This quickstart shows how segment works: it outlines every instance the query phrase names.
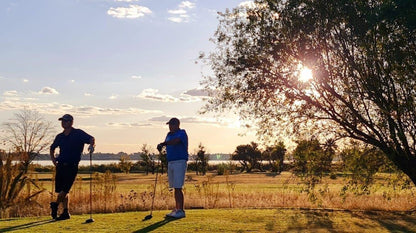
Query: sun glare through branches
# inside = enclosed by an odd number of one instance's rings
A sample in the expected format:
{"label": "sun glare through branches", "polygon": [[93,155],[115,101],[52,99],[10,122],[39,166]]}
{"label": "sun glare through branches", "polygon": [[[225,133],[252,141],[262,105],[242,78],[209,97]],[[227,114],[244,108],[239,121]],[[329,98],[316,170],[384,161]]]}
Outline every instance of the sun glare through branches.
{"label": "sun glare through branches", "polygon": [[298,80],[299,78],[299,81],[303,82],[307,82],[313,78],[312,71],[312,70],[306,67],[302,67],[300,70]]}

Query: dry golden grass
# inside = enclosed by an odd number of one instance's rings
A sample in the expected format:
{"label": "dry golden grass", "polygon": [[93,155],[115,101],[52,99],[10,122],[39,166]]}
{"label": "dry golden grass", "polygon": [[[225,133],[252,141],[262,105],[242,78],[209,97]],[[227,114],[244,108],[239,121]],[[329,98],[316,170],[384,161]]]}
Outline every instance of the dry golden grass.
{"label": "dry golden grass", "polygon": [[[342,178],[332,179],[324,178],[322,183],[315,188],[317,200],[312,202],[309,195],[303,191],[305,186],[301,179],[288,172],[284,172],[280,175],[273,175],[269,173],[249,174],[236,174],[220,176],[211,175],[203,176],[197,176],[193,173],[188,173],[184,188],[186,209],[197,208],[314,208],[364,210],[406,211],[416,206],[416,201],[413,197],[416,189],[396,190],[386,186],[383,179],[379,179],[369,195],[355,195],[351,192],[341,196],[341,189],[346,181]],[[102,213],[149,210],[152,202],[155,175],[133,174],[109,174],[95,174],[93,180],[93,190],[92,194],[93,206],[93,213]],[[40,216],[49,214],[49,202],[54,201],[57,195],[52,192],[52,181],[44,180],[40,182],[47,191],[37,197],[31,205],[15,207],[10,210],[10,216]],[[84,214],[89,213],[89,175],[80,173],[70,193],[70,213],[75,214]],[[159,175],[154,205],[154,209],[170,209],[174,207],[173,192],[168,188],[166,174]],[[40,179],[50,178],[52,174],[39,174]]]}

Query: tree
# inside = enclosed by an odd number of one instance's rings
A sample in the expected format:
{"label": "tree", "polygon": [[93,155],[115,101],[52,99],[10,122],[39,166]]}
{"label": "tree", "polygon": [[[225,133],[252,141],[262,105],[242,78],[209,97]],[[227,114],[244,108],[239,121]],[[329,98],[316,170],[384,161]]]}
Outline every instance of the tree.
{"label": "tree", "polygon": [[[41,152],[48,148],[52,140],[52,124],[44,119],[37,111],[33,110],[24,109],[14,115],[14,118],[3,124],[3,133],[1,136],[5,146],[8,146],[9,153],[6,154],[4,150],[0,150],[0,214],[5,215],[7,209],[13,206],[26,205],[33,203],[33,198],[46,190],[37,185],[36,180],[32,179],[32,175],[29,171],[29,165]],[[19,159],[14,163],[14,159]],[[5,163],[2,162],[4,158]]]}
{"label": "tree", "polygon": [[198,150],[195,158],[196,170],[196,171],[197,176],[198,174],[205,175],[207,170],[208,170],[208,159],[209,161],[208,155],[206,155],[205,147],[200,143],[198,147]]}
{"label": "tree", "polygon": [[277,172],[279,174],[283,171],[283,167],[284,157],[287,151],[283,142],[279,142],[275,145],[273,146],[269,146],[262,152],[263,156],[262,156],[264,160],[268,160],[271,167],[271,171],[273,172]]}
{"label": "tree", "polygon": [[238,160],[242,166],[242,173],[245,169],[248,173],[249,172],[253,171],[251,170],[257,167],[261,170],[260,164],[261,156],[261,152],[258,148],[258,144],[254,142],[251,142],[251,144],[237,146],[236,150],[235,151],[232,155],[232,160]]}
{"label": "tree", "polygon": [[159,153],[158,157],[160,161],[160,167],[161,165],[160,171],[162,175],[166,169],[167,172],[168,163],[167,158],[167,156],[166,147],[164,147]]}
{"label": "tree", "polygon": [[10,150],[16,152],[20,155],[19,158],[23,167],[26,171],[29,165],[40,153],[46,149],[48,149],[52,141],[53,132],[52,123],[44,119],[36,110],[24,109],[19,112],[14,114],[14,118],[3,124],[4,134],[2,137],[3,141],[8,145]]}
{"label": "tree", "polygon": [[125,172],[127,174],[129,173],[131,168],[133,165],[133,163],[132,163],[129,155],[128,154],[125,154],[121,155],[119,164],[118,165],[121,171]]}
{"label": "tree", "polygon": [[[244,119],[249,119],[253,121],[259,135],[265,139],[272,138],[286,129],[287,135],[299,136],[308,133],[325,140],[329,138],[349,138],[378,148],[401,170],[416,184],[416,5],[416,1],[408,0],[382,0],[366,1],[352,0],[336,1],[316,0],[312,1],[298,0],[259,0],[251,4],[236,8],[219,15],[219,26],[212,40],[217,49],[206,58],[214,74],[205,78],[204,83],[207,90],[211,90],[211,98],[202,111],[225,111],[232,108]],[[313,76],[309,81],[299,81],[299,73],[306,67],[310,69]],[[206,59],[202,53],[201,59]]]}
{"label": "tree", "polygon": [[151,153],[151,149],[150,148],[147,144],[143,144],[142,149],[140,156],[141,156],[143,165],[145,168],[145,172],[147,176],[150,170],[152,173],[152,175],[155,171],[155,163],[154,158],[155,160],[155,155]]}
{"label": "tree", "polygon": [[334,154],[324,150],[321,145],[319,141],[315,139],[310,140],[303,140],[299,141],[297,146],[293,152],[294,168],[297,173],[308,174],[321,178],[324,173],[330,171],[331,164]]}
{"label": "tree", "polygon": [[343,149],[340,153],[340,157],[344,165],[344,170],[350,174],[351,178],[346,186],[344,186],[343,191],[352,190],[356,194],[369,194],[369,188],[373,183],[374,179],[374,175],[382,169],[395,170],[391,169],[392,165],[390,161],[387,161],[387,157],[377,148],[370,146],[351,145]]}

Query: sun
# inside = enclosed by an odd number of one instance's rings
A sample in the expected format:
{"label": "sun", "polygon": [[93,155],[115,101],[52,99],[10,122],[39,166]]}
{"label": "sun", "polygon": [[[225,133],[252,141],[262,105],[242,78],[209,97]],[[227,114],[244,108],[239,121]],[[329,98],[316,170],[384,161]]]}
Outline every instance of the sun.
{"label": "sun", "polygon": [[312,71],[312,70],[306,67],[302,67],[299,73],[299,78],[298,76],[299,81],[303,82],[307,82],[313,78]]}

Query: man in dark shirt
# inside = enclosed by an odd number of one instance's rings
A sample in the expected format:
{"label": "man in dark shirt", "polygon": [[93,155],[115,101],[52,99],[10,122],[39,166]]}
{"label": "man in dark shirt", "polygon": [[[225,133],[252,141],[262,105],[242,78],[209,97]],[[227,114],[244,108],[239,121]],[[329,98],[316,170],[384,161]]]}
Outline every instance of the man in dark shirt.
{"label": "man in dark shirt", "polygon": [[[70,215],[68,210],[69,202],[68,194],[76,177],[78,170],[78,166],[84,148],[84,144],[89,144],[88,152],[93,153],[95,145],[95,138],[81,130],[73,128],[73,116],[66,114],[60,118],[62,128],[64,129],[62,133],[58,134],[55,139],[50,148],[50,154],[52,162],[56,167],[55,186],[55,190],[58,194],[56,202],[50,202],[52,219],[61,220],[69,219]],[[58,218],[57,215],[58,207],[61,202],[63,206],[63,212]],[[55,158],[55,149],[59,146],[59,156]]]}

